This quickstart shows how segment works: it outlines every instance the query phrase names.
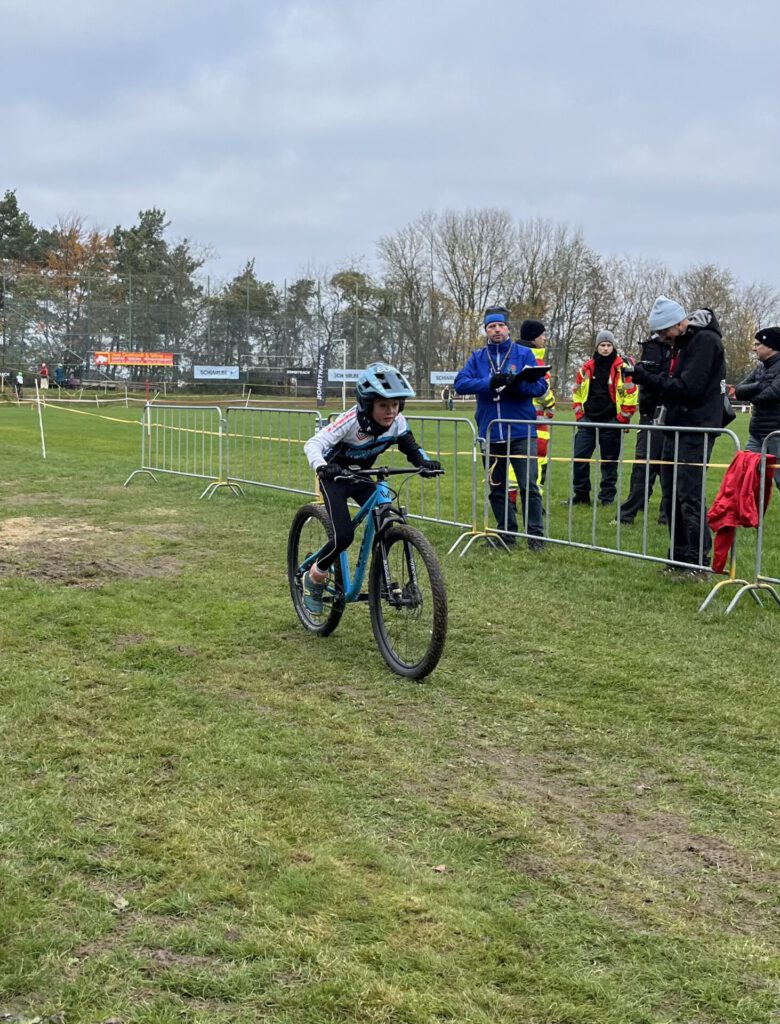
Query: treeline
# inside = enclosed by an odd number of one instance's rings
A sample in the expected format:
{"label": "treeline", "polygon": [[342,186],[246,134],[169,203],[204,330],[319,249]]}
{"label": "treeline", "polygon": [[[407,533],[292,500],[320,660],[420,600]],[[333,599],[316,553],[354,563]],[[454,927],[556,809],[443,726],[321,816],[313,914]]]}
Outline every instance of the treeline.
{"label": "treeline", "polygon": [[422,389],[435,369],[457,369],[482,338],[481,314],[486,305],[501,302],[511,309],[513,324],[532,316],[546,322],[556,387],[566,388],[583,358],[591,353],[596,332],[605,327],[615,332],[620,350],[634,355],[646,333],[646,314],[659,292],[671,294],[689,309],[707,305],[716,311],[723,328],[731,380],[743,374],[749,365],[752,337],[759,326],[780,320],[780,293],[764,283],[740,283],[727,268],[704,262],[675,275],[661,262],[634,257],[604,257],[588,245],[581,231],[543,218],[515,222],[505,210],[489,209],[428,213],[376,242],[375,273],[358,266],[307,274],[287,284],[262,280],[251,258],[231,281],[217,283],[203,273],[210,254],[188,239],[171,242],[164,210],[140,211],[137,223],[105,233],[86,229],[84,217],[71,215],[50,228],[38,228],[19,206],[15,192],[8,189],[0,203],[0,246],[3,365],[32,368],[41,360],[86,363],[89,353],[100,350],[175,351],[181,368],[193,363],[236,365],[283,373],[286,367],[314,365],[320,348],[327,347],[331,363],[359,366],[379,357],[401,366]]}

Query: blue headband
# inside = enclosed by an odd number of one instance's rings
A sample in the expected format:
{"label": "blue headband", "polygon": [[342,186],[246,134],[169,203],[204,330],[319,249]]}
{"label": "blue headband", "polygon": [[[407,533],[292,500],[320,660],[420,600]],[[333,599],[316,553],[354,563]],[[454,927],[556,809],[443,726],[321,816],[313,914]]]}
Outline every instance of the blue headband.
{"label": "blue headband", "polygon": [[500,313],[491,313],[484,316],[484,326],[488,326],[489,324],[498,322],[504,324],[508,323],[506,314]]}

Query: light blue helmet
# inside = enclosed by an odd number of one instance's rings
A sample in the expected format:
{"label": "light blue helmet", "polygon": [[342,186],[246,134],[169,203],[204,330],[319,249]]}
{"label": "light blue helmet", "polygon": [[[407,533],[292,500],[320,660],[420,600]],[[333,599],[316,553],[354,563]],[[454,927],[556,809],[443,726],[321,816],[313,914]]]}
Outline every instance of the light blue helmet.
{"label": "light blue helmet", "polygon": [[393,399],[400,399],[400,410],[404,408],[406,398],[414,397],[415,393],[405,376],[397,368],[382,362],[375,362],[370,364],[360,373],[356,383],[355,393],[360,410],[365,413],[370,413],[374,400],[378,398]]}

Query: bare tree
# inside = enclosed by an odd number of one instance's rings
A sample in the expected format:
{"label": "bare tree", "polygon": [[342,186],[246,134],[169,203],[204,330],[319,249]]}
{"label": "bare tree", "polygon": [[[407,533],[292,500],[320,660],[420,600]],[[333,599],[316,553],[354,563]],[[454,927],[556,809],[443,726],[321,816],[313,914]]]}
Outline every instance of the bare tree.
{"label": "bare tree", "polygon": [[607,260],[603,264],[611,308],[604,313],[603,321],[599,326],[612,330],[618,339],[618,347],[621,352],[635,357],[639,355],[641,342],[648,336],[648,315],[656,298],[670,289],[670,273],[662,263],[641,258],[622,256]]}
{"label": "bare tree", "polygon": [[550,340],[548,350],[553,369],[553,386],[560,392],[566,390],[575,372],[574,361],[579,362],[584,355],[590,355],[592,336],[592,325],[590,307],[594,289],[599,281],[599,257],[585,242],[581,229],[571,232],[566,225],[556,228],[553,254],[554,271],[548,303],[548,336]]}
{"label": "bare tree", "polygon": [[436,219],[433,242],[437,271],[440,277],[443,291],[452,302],[457,313],[456,344],[458,362],[462,365],[468,350],[478,339],[483,309],[492,302],[504,300],[504,294],[512,279],[513,260],[515,256],[515,234],[509,214],[505,210],[489,209],[468,210],[464,213],[449,210]]}
{"label": "bare tree", "polygon": [[409,351],[416,388],[427,387],[430,369],[439,361],[435,347],[438,337],[434,337],[434,316],[436,304],[436,290],[434,284],[433,251],[434,216],[425,213],[420,219],[407,225],[393,235],[382,236],[377,244],[378,255],[383,268],[385,286],[393,295],[399,332],[406,345],[401,349]]}

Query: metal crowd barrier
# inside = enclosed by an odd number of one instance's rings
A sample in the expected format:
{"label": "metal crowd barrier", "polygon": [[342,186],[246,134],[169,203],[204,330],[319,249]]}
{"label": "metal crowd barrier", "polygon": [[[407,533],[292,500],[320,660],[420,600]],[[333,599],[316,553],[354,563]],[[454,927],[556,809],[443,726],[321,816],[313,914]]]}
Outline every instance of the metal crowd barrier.
{"label": "metal crowd barrier", "polygon": [[126,487],[138,474],[146,474],[156,481],[156,473],[210,480],[200,497],[211,497],[219,487],[227,487],[235,491],[236,487],[224,478],[224,432],[225,426],[221,408],[214,406],[196,407],[164,403],[149,403],[144,406],[141,422],[141,467],[132,472],[125,482]]}
{"label": "metal crowd barrier", "polygon": [[[602,429],[619,430],[623,435],[658,432],[674,438],[673,465],[671,503],[672,513],[671,532],[676,528],[680,437],[701,436],[701,457],[689,465],[701,466],[702,493],[712,490],[713,470],[725,468],[740,446],[739,438],[731,430],[630,424],[599,425],[557,420],[549,423],[551,432],[548,448],[548,471],[542,495],[545,542],[595,550],[686,569],[708,569],[704,554],[704,531],[708,529],[706,521],[706,502],[702,502],[700,514],[699,560],[695,565],[669,558],[669,530],[665,527],[662,538],[650,528],[648,512],[650,465],[663,465],[663,459],[634,459],[623,436],[616,467],[616,497],[614,503],[601,507],[598,496],[603,470],[599,443]],[[645,465],[641,531],[620,522],[620,507],[634,464]],[[483,473],[482,528],[458,538],[451,550],[455,550],[463,540],[469,538],[460,556],[481,536],[501,545],[510,532],[493,525],[489,497],[488,473]],[[580,513],[572,503],[574,467],[578,461],[590,464],[592,502]],[[574,433],[585,425],[595,431],[597,441],[593,458],[574,459]],[[508,438],[524,436],[536,420],[498,420]],[[528,492],[526,488],[525,509],[517,508],[520,538],[530,536],[521,526],[527,520]],[[487,465],[493,460],[490,439],[482,442]],[[729,452],[728,463],[715,461],[725,444]],[[707,457],[708,437],[717,439],[713,454]],[[504,524],[508,513],[509,494],[504,495]],[[561,505],[566,506],[563,514],[558,510]],[[522,456],[529,468],[531,461]],[[732,550],[732,568],[736,553]]]}
{"label": "metal crowd barrier", "polygon": [[304,455],[303,446],[322,424],[319,412],[296,409],[265,408],[242,405],[226,407],[226,479],[235,484],[259,486],[308,495],[316,495],[315,477]]}
{"label": "metal crowd barrier", "polygon": [[[714,496],[714,471],[727,468],[741,443],[732,430],[631,424],[587,425],[596,433],[595,457],[575,460],[573,443],[576,431],[586,424],[558,420],[549,422],[548,473],[542,490],[544,542],[588,549],[686,569],[709,569],[704,550],[707,504]],[[142,416],[141,466],[126,479],[125,486],[139,473],[186,476],[210,481],[200,497],[210,497],[222,486],[240,494],[245,484],[312,496],[318,492],[302,446],[324,422],[318,411],[234,405],[223,411],[218,407],[147,403]],[[480,509],[478,467],[492,462],[491,441],[478,438],[471,419],[407,415],[416,438],[429,457],[442,462],[448,473],[431,481],[411,476],[403,486],[403,502],[412,518],[462,529],[450,552],[466,541],[461,556],[480,538],[501,546],[510,534],[493,523],[488,476],[483,470]],[[700,467],[703,501],[700,509],[699,558],[694,565],[669,558],[669,528],[653,529],[650,520],[650,466],[672,465],[671,533],[676,527],[680,438],[701,437],[701,458],[687,464]],[[759,591],[769,592],[780,605],[774,586],[780,585],[780,576],[769,574],[764,564],[764,514],[758,526],[754,583],[736,578],[736,542],[740,531],[735,531],[727,578],[716,586],[734,582],[742,587],[727,609],[727,615],[747,591],[760,603]],[[623,436],[616,464],[616,502],[604,508],[597,501],[604,466],[598,442],[603,429],[620,431]],[[672,460],[635,458],[625,435],[645,432],[674,437]],[[644,494],[638,516],[642,516],[641,530],[621,524],[620,509],[634,465],[644,466]],[[581,512],[571,505],[575,463],[590,464],[592,504]],[[524,435],[537,420],[499,420],[508,437]],[[525,509],[517,507],[518,537],[527,537],[528,492],[525,488]],[[766,446],[780,435],[780,430],[766,438],[762,449],[761,510],[766,486]],[[404,461],[398,450],[386,453],[388,458]],[[504,525],[510,498],[504,494]],[[711,455],[707,453],[710,438],[716,439]],[[705,608],[714,595],[712,591],[699,609]],[[520,457],[530,469],[530,458]]]}
{"label": "metal crowd barrier", "polygon": [[[780,576],[770,574],[764,565],[764,542],[766,515],[772,503],[763,508],[768,488],[773,488],[775,474],[780,471],[780,430],[771,433],[763,440],[760,451],[759,474],[759,492],[757,505],[758,515],[754,575],[754,580],[732,578],[719,584],[715,589],[731,584],[739,586],[737,593],[733,596],[724,613],[730,614],[745,594],[749,594],[758,605],[762,606],[761,596],[770,596],[780,607],[780,597],[776,588],[780,585]],[[768,472],[767,456],[771,447],[778,460],[775,468]],[[709,604],[715,595],[713,591],[702,605],[702,609]],[[776,497],[780,500],[780,491]]]}
{"label": "metal crowd barrier", "polygon": [[[474,527],[477,512],[476,433],[473,421],[464,418],[409,415],[404,413],[416,440],[429,458],[442,462],[447,471],[444,476],[426,480],[418,476],[407,477],[403,485],[403,504],[412,518],[471,531]],[[396,450],[392,450],[383,457],[383,462],[405,463],[405,456]]]}
{"label": "metal crowd barrier", "polygon": [[[756,579],[762,589],[769,585],[780,586],[780,575],[771,575],[763,570],[765,519],[764,503],[767,487],[771,488],[778,479],[776,475],[780,470],[780,430],[771,432],[763,441],[760,454],[762,458],[759,497],[759,523],[757,540]],[[767,456],[771,444],[775,449],[777,462],[774,470],[767,480]],[[777,492],[774,496],[776,500],[780,500],[780,484],[778,484]],[[773,597],[780,603],[777,593],[772,589]]]}

